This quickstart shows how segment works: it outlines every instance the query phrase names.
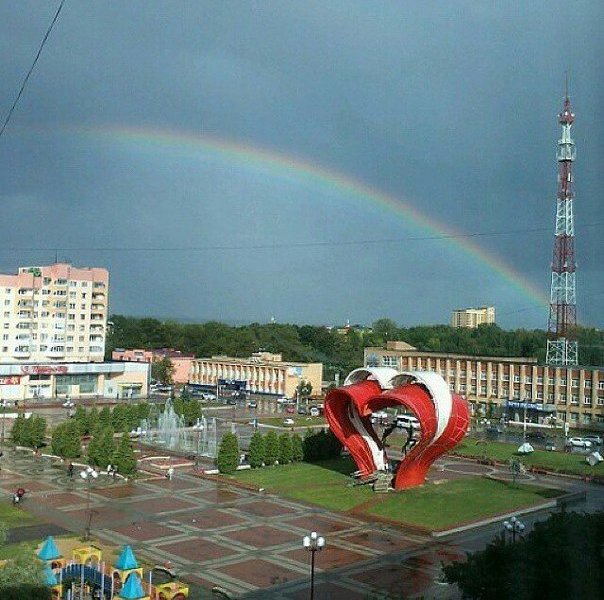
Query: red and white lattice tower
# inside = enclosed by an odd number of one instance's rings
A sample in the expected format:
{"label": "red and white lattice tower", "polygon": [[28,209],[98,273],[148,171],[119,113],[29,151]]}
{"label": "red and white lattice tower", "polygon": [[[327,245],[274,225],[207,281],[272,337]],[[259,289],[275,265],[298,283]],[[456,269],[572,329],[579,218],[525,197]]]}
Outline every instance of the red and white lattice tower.
{"label": "red and white lattice tower", "polygon": [[578,365],[578,347],[576,339],[576,270],[574,242],[575,238],[574,228],[573,205],[574,196],[573,187],[574,183],[572,165],[576,155],[575,144],[571,137],[571,129],[575,116],[572,112],[567,89],[563,110],[559,115],[559,122],[562,127],[562,135],[558,143],[557,157],[559,168],[556,206],[555,237],[552,266],[551,289],[546,363],[555,366]]}

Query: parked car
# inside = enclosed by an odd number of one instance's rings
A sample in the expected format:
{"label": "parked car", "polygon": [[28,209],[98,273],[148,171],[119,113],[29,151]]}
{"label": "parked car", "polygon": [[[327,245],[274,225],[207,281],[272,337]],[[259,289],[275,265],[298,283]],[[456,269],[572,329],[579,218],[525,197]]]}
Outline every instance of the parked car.
{"label": "parked car", "polygon": [[251,400],[248,404],[248,408],[251,409],[256,409],[257,407],[257,403],[255,400]]}
{"label": "parked car", "polygon": [[168,385],[159,385],[154,387],[151,391],[152,391],[160,393],[170,393],[172,390],[172,386]]}
{"label": "parked car", "polygon": [[487,434],[493,435],[497,435],[503,433],[503,431],[502,427],[495,425],[488,425],[485,430]]}
{"label": "parked car", "polygon": [[216,400],[216,395],[208,392],[204,392],[201,394],[201,398],[204,400],[211,401]]}
{"label": "parked car", "polygon": [[307,407],[303,405],[299,405],[297,411],[298,414],[301,415],[306,415],[307,413]]}
{"label": "parked car", "polygon": [[588,440],[581,437],[572,437],[567,440],[567,445],[574,447],[583,448],[591,448],[592,442]]}
{"label": "parked car", "polygon": [[293,418],[285,418],[283,422],[283,426],[290,427],[294,426],[295,422]]}
{"label": "parked car", "polygon": [[283,396],[277,398],[277,404],[286,404],[290,402],[290,401],[287,397]]}
{"label": "parked car", "polygon": [[583,436],[583,439],[589,441],[594,445],[602,445],[603,441],[602,437],[598,435],[592,434]]}
{"label": "parked car", "polygon": [[320,416],[321,412],[321,411],[318,407],[314,406],[311,406],[309,410],[309,415],[312,417],[316,417]]}
{"label": "parked car", "polygon": [[378,423],[378,422],[382,424],[387,423],[388,419],[388,413],[385,411],[377,411],[371,414],[371,422],[374,423]]}
{"label": "parked car", "polygon": [[290,405],[286,405],[286,409],[285,409],[287,414],[295,414],[296,410],[295,405],[289,404]]}
{"label": "parked car", "polygon": [[414,429],[420,429],[421,427],[419,420],[415,416],[411,415],[398,415],[395,419],[396,427],[401,428],[409,428],[410,425]]}

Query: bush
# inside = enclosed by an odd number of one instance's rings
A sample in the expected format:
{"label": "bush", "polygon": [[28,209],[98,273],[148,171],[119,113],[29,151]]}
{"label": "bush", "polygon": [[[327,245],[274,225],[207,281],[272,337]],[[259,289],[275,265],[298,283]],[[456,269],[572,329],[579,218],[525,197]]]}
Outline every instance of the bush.
{"label": "bush", "polygon": [[303,449],[304,461],[309,462],[314,462],[339,457],[343,446],[330,430],[322,430],[318,432],[314,432],[307,430],[303,443]]}
{"label": "bush", "polygon": [[265,439],[260,431],[256,431],[251,437],[249,447],[249,463],[252,468],[257,468],[263,466],[265,459]]}
{"label": "bush", "polygon": [[292,443],[290,435],[284,432],[279,438],[279,456],[278,458],[279,464],[286,464],[291,462],[293,453],[292,450]]}
{"label": "bush", "polygon": [[217,465],[220,472],[226,474],[231,474],[235,472],[239,463],[239,447],[237,438],[235,434],[229,432],[223,436],[219,447],[217,459]]}
{"label": "bush", "polygon": [[45,439],[46,425],[46,421],[43,417],[37,416],[33,416],[29,418],[25,418],[21,413],[15,420],[11,432],[11,438],[16,445],[27,446],[37,448],[43,445]]}
{"label": "bush", "polygon": [[267,433],[265,440],[265,450],[264,461],[267,466],[271,466],[275,464],[275,463],[279,457],[279,440],[277,434],[272,430]]}
{"label": "bush", "polygon": [[301,437],[297,434],[293,434],[291,439],[292,445],[292,462],[299,462],[304,459],[303,444]]}

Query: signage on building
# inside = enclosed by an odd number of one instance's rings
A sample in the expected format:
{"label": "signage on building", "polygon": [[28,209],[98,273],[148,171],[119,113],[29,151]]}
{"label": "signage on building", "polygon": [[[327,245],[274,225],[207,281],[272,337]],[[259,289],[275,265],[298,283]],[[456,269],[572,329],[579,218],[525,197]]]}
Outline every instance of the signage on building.
{"label": "signage on building", "polygon": [[507,405],[509,408],[513,408],[524,409],[526,406],[526,409],[531,409],[539,411],[545,411],[549,412],[555,410],[553,407],[549,407],[542,405],[544,404],[536,403],[520,402],[508,401]]}
{"label": "signage on building", "polygon": [[21,373],[26,375],[51,374],[63,374],[68,372],[68,367],[65,365],[22,365],[21,368]]}
{"label": "signage on building", "polygon": [[247,380],[222,379],[218,379],[218,385],[226,389],[235,390],[245,390],[247,386]]}
{"label": "signage on building", "polygon": [[303,368],[301,367],[289,367],[288,370],[288,376],[296,377],[300,377],[302,376]]}
{"label": "signage on building", "polygon": [[0,385],[16,385],[20,384],[20,376],[3,376],[5,377],[0,377]]}

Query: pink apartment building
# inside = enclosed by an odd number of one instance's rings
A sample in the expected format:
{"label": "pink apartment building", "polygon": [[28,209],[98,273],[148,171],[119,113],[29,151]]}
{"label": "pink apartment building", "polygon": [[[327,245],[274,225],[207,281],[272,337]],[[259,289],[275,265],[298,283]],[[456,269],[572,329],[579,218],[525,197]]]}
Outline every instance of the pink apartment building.
{"label": "pink apartment building", "polygon": [[116,348],[112,353],[112,360],[116,361],[131,362],[144,362],[148,363],[165,358],[169,358],[174,367],[174,372],[173,379],[175,383],[182,384],[188,383],[190,369],[195,357],[193,354],[185,354],[178,350],[167,348],[149,350],[141,349],[128,349]]}

